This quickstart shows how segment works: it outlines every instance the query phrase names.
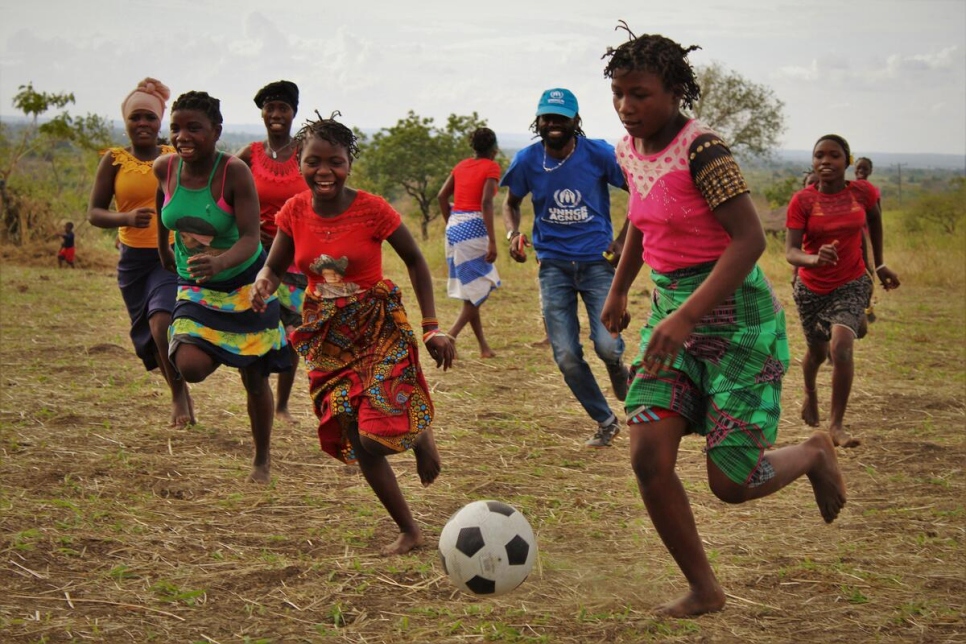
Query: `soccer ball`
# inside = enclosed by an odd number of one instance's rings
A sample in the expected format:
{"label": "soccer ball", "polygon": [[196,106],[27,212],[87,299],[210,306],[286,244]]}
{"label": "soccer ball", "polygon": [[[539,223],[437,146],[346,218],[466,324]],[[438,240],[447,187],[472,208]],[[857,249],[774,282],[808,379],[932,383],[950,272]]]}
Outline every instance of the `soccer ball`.
{"label": "soccer ball", "polygon": [[531,526],[521,513],[508,504],[492,500],[471,502],[453,515],[442,530],[439,541],[439,552],[444,570],[455,585],[462,591],[477,595],[496,596],[512,591],[524,581],[532,569],[537,553],[537,545]]}

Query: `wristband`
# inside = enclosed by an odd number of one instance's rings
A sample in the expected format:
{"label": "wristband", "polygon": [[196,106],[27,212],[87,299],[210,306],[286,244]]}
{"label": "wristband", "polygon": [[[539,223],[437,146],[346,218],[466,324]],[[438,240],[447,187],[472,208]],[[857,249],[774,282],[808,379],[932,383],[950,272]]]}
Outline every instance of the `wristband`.
{"label": "wristband", "polygon": [[875,268],[875,272],[877,272],[883,268],[885,268],[887,267],[885,263],[883,263]]}
{"label": "wristband", "polygon": [[424,344],[434,337],[439,336],[444,336],[452,341],[456,341],[452,336],[438,329],[431,329],[433,330],[426,331],[423,335],[423,340]]}
{"label": "wristband", "polygon": [[439,324],[438,319],[434,318],[424,317],[421,322],[421,325],[424,331],[427,331],[431,328],[438,328]]}

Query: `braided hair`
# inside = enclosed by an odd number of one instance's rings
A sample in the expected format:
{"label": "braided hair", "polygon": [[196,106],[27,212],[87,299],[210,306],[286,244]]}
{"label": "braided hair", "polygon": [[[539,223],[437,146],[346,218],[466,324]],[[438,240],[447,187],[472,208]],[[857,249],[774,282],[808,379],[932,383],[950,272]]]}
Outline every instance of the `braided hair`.
{"label": "braided hair", "polygon": [[333,145],[345,148],[349,156],[350,161],[354,161],[359,155],[358,138],[352,130],[334,119],[342,114],[338,111],[333,111],[329,118],[325,118],[316,110],[317,120],[308,119],[294,137],[297,142],[300,152],[305,146],[306,141],[310,138],[315,138],[326,141]]}
{"label": "braided hair", "polygon": [[843,150],[846,160],[846,168],[853,164],[849,143],[842,137],[835,134],[828,134],[819,138],[813,147],[813,151],[822,141],[830,140],[838,144]]}
{"label": "braided hair", "polygon": [[171,110],[172,112],[180,110],[195,110],[205,113],[210,120],[215,125],[220,125],[224,122],[220,109],[220,100],[203,91],[190,91],[180,95],[173,104]]}
{"label": "braided hair", "polygon": [[671,39],[655,34],[635,35],[622,19],[614,30],[623,29],[629,34],[629,40],[616,48],[608,47],[602,59],[609,59],[604,71],[605,78],[613,78],[614,74],[621,70],[652,72],[662,79],[665,89],[681,92],[683,105],[690,109],[700,97],[700,88],[697,82],[693,68],[687,58],[688,54],[702,48],[695,45],[686,48]]}
{"label": "braided hair", "polygon": [[490,128],[484,127],[480,127],[473,131],[470,137],[470,143],[473,150],[479,155],[485,155],[495,148],[497,144],[497,139],[495,133]]}

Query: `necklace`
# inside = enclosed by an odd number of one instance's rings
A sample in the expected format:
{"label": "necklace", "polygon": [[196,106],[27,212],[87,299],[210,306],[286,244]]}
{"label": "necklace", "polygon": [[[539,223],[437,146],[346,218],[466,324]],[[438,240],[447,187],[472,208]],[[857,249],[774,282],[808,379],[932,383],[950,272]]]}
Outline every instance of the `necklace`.
{"label": "necklace", "polygon": [[278,153],[282,152],[292,145],[296,139],[290,139],[289,142],[284,145],[277,150],[272,147],[267,139],[265,145],[271,153],[271,157],[274,159],[278,159]]}
{"label": "necklace", "polygon": [[545,172],[553,172],[561,168],[571,157],[576,149],[577,145],[576,139],[574,139],[574,145],[570,152],[566,156],[565,158],[558,162],[556,166],[550,167],[547,166],[547,156],[546,145],[544,145],[543,152],[543,168]]}

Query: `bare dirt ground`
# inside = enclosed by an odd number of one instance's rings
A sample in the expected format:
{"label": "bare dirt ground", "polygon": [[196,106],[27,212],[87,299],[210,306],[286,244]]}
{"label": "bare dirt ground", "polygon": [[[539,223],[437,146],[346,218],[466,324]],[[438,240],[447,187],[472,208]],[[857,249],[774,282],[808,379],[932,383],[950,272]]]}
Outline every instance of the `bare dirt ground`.
{"label": "bare dirt ground", "polygon": [[[296,382],[293,424],[275,424],[273,481],[267,488],[245,483],[252,451],[243,392],[237,373],[224,368],[193,389],[199,425],[168,430],[166,390],[159,375],[145,373],[130,348],[123,306],[109,267],[64,271],[30,262],[17,266],[6,260],[1,272],[0,405],[0,640],[7,642],[648,642],[966,642],[965,464],[964,293],[905,284],[899,292],[881,297],[871,335],[857,349],[857,375],[846,422],[864,444],[839,454],[848,486],[849,503],[834,525],[823,524],[807,482],[798,482],[773,497],[741,506],[725,506],[707,490],[700,439],[686,440],[679,464],[709,556],[730,598],[723,612],[689,620],[658,619],[651,609],[685,590],[685,584],[646,516],[627,461],[626,436],[611,449],[592,451],[581,446],[593,429],[567,391],[547,349],[529,346],[542,336],[531,263],[522,267],[499,263],[506,284],[483,309],[496,359],[479,361],[470,330],[459,338],[460,361],[450,373],[427,368],[437,407],[436,431],[445,470],[433,487],[421,488],[411,454],[393,458],[398,477],[429,544],[408,556],[384,558],[377,552],[394,538],[394,526],[361,477],[319,451],[303,370]],[[458,593],[444,575],[434,546],[447,517],[467,502],[487,497],[509,502],[528,515],[539,540],[539,561],[529,579],[510,595],[485,601]],[[798,418],[802,377],[796,362],[786,380],[780,445],[801,441],[812,432]],[[793,358],[804,349],[783,267],[772,281],[788,309]],[[452,320],[458,308],[437,283],[440,319]],[[819,378],[823,417],[827,414],[828,372]],[[404,272],[390,261],[386,271],[409,291]],[[642,294],[635,303],[635,330],[648,306]]]}

